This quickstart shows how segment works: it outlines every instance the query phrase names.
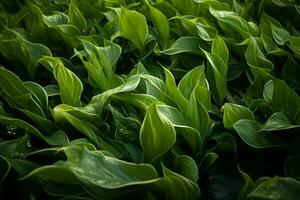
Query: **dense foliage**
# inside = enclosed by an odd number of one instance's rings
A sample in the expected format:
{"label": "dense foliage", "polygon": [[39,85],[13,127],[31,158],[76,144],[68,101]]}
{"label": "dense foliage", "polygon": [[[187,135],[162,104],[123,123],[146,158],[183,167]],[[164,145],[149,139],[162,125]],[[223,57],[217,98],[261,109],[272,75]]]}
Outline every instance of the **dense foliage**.
{"label": "dense foliage", "polygon": [[0,0],[0,185],[1,199],[155,199],[184,200],[201,199],[224,200],[242,199],[275,200],[297,200],[300,196],[300,34],[300,6],[296,0],[40,0]]}

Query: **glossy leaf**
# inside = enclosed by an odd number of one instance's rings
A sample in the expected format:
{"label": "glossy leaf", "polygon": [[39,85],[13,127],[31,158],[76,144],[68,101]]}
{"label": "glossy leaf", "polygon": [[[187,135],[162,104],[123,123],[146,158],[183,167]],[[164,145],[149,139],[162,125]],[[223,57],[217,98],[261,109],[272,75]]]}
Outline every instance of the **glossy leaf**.
{"label": "glossy leaf", "polygon": [[[125,38],[129,40],[141,51],[143,50],[143,46],[147,38],[148,33],[148,29],[145,17],[143,15],[136,11],[132,11],[123,7],[121,8],[120,23],[120,27],[121,35]],[[131,31],[134,30],[136,31]]]}
{"label": "glossy leaf", "polygon": [[140,141],[143,149],[145,153],[145,159],[147,162],[151,162],[163,154],[170,149],[176,140],[176,133],[174,128],[171,123],[166,117],[159,113],[156,103],[153,103],[148,109],[140,130]]}
{"label": "glossy leaf", "polygon": [[80,106],[81,104],[81,99],[80,101],[82,90],[83,90],[83,86],[80,80],[71,70],[67,69],[59,58],[49,57],[43,57],[39,62],[49,69],[53,74],[55,78],[58,83],[60,90],[60,95],[63,103],[66,103],[73,106]]}

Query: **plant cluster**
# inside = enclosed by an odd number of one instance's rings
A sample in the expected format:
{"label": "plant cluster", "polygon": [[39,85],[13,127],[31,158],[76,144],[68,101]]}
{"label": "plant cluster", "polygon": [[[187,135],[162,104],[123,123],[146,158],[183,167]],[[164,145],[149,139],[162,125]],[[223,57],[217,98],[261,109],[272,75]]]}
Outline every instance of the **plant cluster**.
{"label": "plant cluster", "polygon": [[0,199],[148,199],[191,200],[195,199],[222,200],[244,199],[255,200],[297,200],[300,196],[300,25],[300,6],[298,0],[41,0],[0,0]]}

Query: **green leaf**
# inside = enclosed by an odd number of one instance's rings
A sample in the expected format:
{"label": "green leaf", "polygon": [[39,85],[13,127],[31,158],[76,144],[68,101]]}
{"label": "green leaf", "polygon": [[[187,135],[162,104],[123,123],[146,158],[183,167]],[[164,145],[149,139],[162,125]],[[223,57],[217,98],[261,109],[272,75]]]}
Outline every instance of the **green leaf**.
{"label": "green leaf", "polygon": [[225,64],[228,64],[229,58],[229,52],[225,43],[221,37],[219,36],[218,36],[213,40],[212,44],[212,48],[211,53],[218,56],[222,59]]}
{"label": "green leaf", "polygon": [[166,94],[172,98],[175,103],[176,103],[180,110],[185,110],[188,103],[187,99],[180,93],[176,85],[175,79],[174,78],[171,72],[166,68],[164,68],[165,76],[166,81],[165,79]]}
{"label": "green leaf", "polygon": [[79,53],[77,54],[83,63],[87,71],[89,76],[89,80],[90,84],[104,91],[112,88],[117,86],[120,81],[114,73],[114,67],[113,67],[116,63],[121,52],[118,46],[112,43],[110,47],[101,47],[97,46],[90,42],[82,39],[81,41],[86,52]]}
{"label": "green leaf", "polygon": [[217,34],[217,30],[214,28],[206,24],[200,23],[198,21],[197,26],[196,24],[198,34],[203,40],[208,41],[213,41],[215,37]]}
{"label": "green leaf", "polygon": [[266,58],[260,49],[257,43],[255,38],[251,37],[249,41],[248,47],[246,51],[245,57],[247,62],[249,66],[253,67],[262,68],[268,71],[270,71],[274,70],[274,66],[272,62],[266,59]]}
{"label": "green leaf", "polygon": [[29,41],[25,38],[19,33],[11,29],[6,28],[6,33],[0,35],[0,46],[1,54],[5,57],[18,63],[22,63],[24,67],[26,67],[29,74],[33,77],[36,75],[36,69],[38,64],[38,60],[44,56],[52,56],[50,49],[46,46],[40,43],[34,43],[30,41]]}
{"label": "green leaf", "polygon": [[223,123],[225,128],[230,128],[237,122],[241,119],[246,119],[253,120],[255,119],[253,113],[247,108],[243,106],[237,104],[229,103],[225,103],[225,104],[222,108],[224,114],[223,115]]}
{"label": "green leaf", "polygon": [[98,151],[91,151],[87,149],[80,146],[74,146],[74,147],[63,149],[68,157],[67,166],[75,175],[80,181],[86,184],[91,184],[100,187],[100,188],[113,189],[119,188],[132,185],[139,185],[147,183],[153,179],[158,178],[158,176],[155,170],[151,165],[147,164],[136,164],[127,162],[111,157],[106,156]]}
{"label": "green leaf", "polygon": [[183,53],[188,53],[201,55],[201,52],[199,47],[202,43],[202,42],[199,38],[190,36],[185,36],[178,38],[171,46],[171,47],[162,51],[161,53],[168,55],[173,55]]}
{"label": "green leaf", "polygon": [[284,45],[288,40],[289,36],[289,32],[285,30],[285,29],[281,27],[277,27],[277,26],[271,23],[271,28],[274,40],[275,40],[277,44],[282,45]]}
{"label": "green leaf", "polygon": [[48,110],[48,100],[44,90],[37,84],[28,82],[23,83],[17,75],[6,69],[0,66],[0,87],[5,94],[7,95],[7,99],[10,104],[14,107],[18,108],[22,111],[27,111],[35,114],[43,118],[46,118],[45,114]]}
{"label": "green leaf", "polygon": [[129,40],[142,52],[144,48],[144,44],[147,38],[148,32],[148,28],[147,26],[146,19],[143,15],[136,11],[132,11],[127,9],[124,7],[121,8],[120,23],[120,27],[121,35],[125,38]]}
{"label": "green leaf", "polygon": [[1,155],[0,156],[0,180],[1,182],[4,181],[9,172],[11,167],[10,163],[6,158]]}
{"label": "green leaf", "polygon": [[197,90],[195,89],[192,94],[189,100],[189,103],[184,112],[187,117],[191,122],[193,127],[197,130],[198,130],[201,135],[204,136],[207,134],[208,128],[210,123],[210,119],[208,113],[208,112],[201,102],[197,99]]}
{"label": "green leaf", "polygon": [[252,191],[254,188],[254,183],[250,176],[246,173],[241,170],[239,166],[238,165],[238,170],[242,177],[244,181],[244,184],[240,191],[238,198],[238,200],[242,200],[247,198],[246,197],[250,191]]}
{"label": "green leaf", "polygon": [[158,105],[158,107],[159,113],[166,117],[172,124],[176,129],[176,130],[189,144],[193,150],[195,152],[199,152],[201,149],[203,140],[201,135],[200,134],[196,129],[192,127],[192,125],[188,119],[188,118],[184,116],[184,114],[175,108],[170,106],[164,105]]}
{"label": "green leaf", "polygon": [[78,27],[82,33],[86,33],[87,31],[87,23],[84,17],[80,11],[78,7],[78,3],[77,0],[71,0],[69,6],[68,15],[70,23],[70,24],[74,25]]}
{"label": "green leaf", "polygon": [[164,48],[165,47],[166,47],[168,43],[169,35],[169,24],[168,20],[164,14],[159,10],[149,4],[147,0],[147,6],[149,7],[151,15],[151,18],[155,28],[156,28],[159,34],[159,36],[162,42]]}
{"label": "green leaf", "polygon": [[300,98],[297,93],[288,86],[284,81],[280,80],[275,80],[275,79],[266,83],[264,89],[264,98],[268,101],[273,104],[274,107],[288,116],[291,120],[297,124],[300,124]]}
{"label": "green leaf", "polygon": [[173,161],[173,165],[174,171],[195,182],[196,184],[198,180],[198,167],[195,162],[191,157],[184,155],[182,155],[178,157]]}
{"label": "green leaf", "polygon": [[154,188],[159,190],[163,192],[167,198],[167,199],[182,200],[192,200],[197,199],[200,195],[200,190],[197,184],[190,180],[168,169],[164,166],[163,167],[163,173],[164,177],[163,178],[157,179],[157,181],[152,184]]}
{"label": "green leaf", "polygon": [[74,106],[81,106],[81,99],[80,101],[82,90],[83,92],[83,86],[79,78],[71,70],[67,69],[59,58],[51,57],[43,57],[39,62],[50,70],[53,74],[55,78],[58,83],[60,90],[60,95],[63,103],[65,103]]}
{"label": "green leaf", "polygon": [[244,119],[242,119],[233,124],[233,127],[237,132],[242,139],[249,145],[255,148],[265,148],[270,147],[283,146],[288,144],[288,142],[284,137],[280,137],[280,136],[263,130],[263,125],[256,121],[252,120]]}
{"label": "green leaf", "polygon": [[174,128],[171,123],[166,117],[159,113],[157,106],[157,103],[153,103],[148,109],[140,130],[140,142],[144,151],[145,155],[145,160],[150,163],[163,154],[171,148],[174,144],[176,140],[176,133]]}
{"label": "green leaf", "polygon": [[272,178],[269,178],[260,182],[256,187],[247,197],[247,199],[270,200],[274,200],[287,199],[294,200],[298,199],[298,198],[300,194],[300,182],[294,179],[286,177],[276,177]]}
{"label": "green leaf", "polygon": [[218,55],[212,54],[204,50],[202,50],[204,53],[208,61],[208,79],[214,90],[213,90],[215,97],[218,102],[222,102],[225,97],[227,93],[227,74],[228,66]]}
{"label": "green leaf", "polygon": [[0,124],[5,125],[15,126],[20,128],[22,129],[34,137],[40,139],[44,141],[48,144],[52,146],[58,146],[63,145],[68,143],[68,139],[64,132],[61,131],[50,134],[52,135],[45,136],[37,129],[35,127],[24,121],[19,119],[8,117],[7,117],[0,115]]}
{"label": "green leaf", "polygon": [[203,86],[207,85],[206,84],[205,75],[204,71],[205,69],[203,65],[202,66],[198,66],[189,71],[180,81],[178,85],[178,87],[179,91],[183,94],[186,99],[190,99],[190,97],[193,91],[198,84],[198,83]]}

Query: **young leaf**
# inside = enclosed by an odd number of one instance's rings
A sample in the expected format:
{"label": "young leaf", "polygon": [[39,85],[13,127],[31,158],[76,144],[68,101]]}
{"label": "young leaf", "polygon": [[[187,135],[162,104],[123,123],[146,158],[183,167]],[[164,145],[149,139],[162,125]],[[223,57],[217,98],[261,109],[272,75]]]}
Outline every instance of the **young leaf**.
{"label": "young leaf", "polygon": [[121,35],[125,38],[129,40],[142,52],[144,48],[144,44],[147,38],[148,33],[148,29],[146,21],[146,19],[143,15],[136,11],[132,11],[127,9],[124,7],[121,8],[120,23],[120,27]]}
{"label": "young leaf", "polygon": [[77,0],[71,0],[69,6],[68,16],[70,21],[70,24],[72,24],[78,27],[83,34],[87,32],[87,23],[84,17],[80,11],[78,7],[78,3]]}
{"label": "young leaf", "polygon": [[229,103],[224,103],[226,104],[222,107],[223,113],[224,111],[223,119],[223,123],[225,128],[231,128],[235,123],[241,119],[245,119],[254,120],[254,116],[252,112],[247,108],[243,106],[237,104]]}
{"label": "young leaf", "polygon": [[159,10],[149,4],[148,1],[146,1],[151,13],[151,18],[155,28],[156,28],[159,34],[160,38],[162,41],[163,46],[166,47],[168,43],[169,35],[169,24],[168,20],[164,14]]}
{"label": "young leaf", "polygon": [[150,163],[163,154],[167,151],[172,147],[176,140],[176,133],[174,128],[169,120],[159,112],[157,107],[157,103],[153,103],[148,109],[140,130],[140,142],[144,151],[145,155],[145,160]]}
{"label": "young leaf", "polygon": [[83,92],[83,86],[80,80],[71,70],[67,69],[59,58],[49,57],[43,57],[39,62],[53,72],[53,74],[59,85],[62,102],[73,106],[81,106],[81,99],[80,101],[82,90]]}

